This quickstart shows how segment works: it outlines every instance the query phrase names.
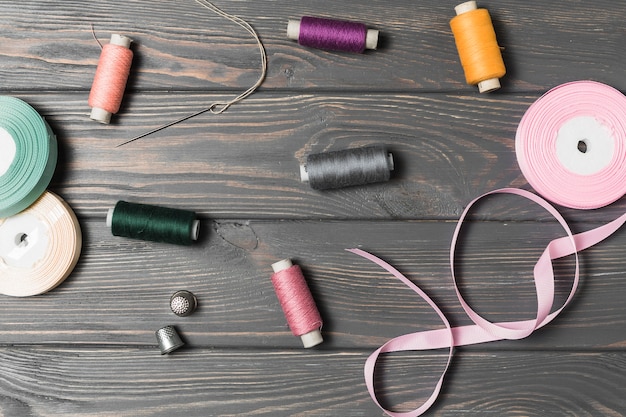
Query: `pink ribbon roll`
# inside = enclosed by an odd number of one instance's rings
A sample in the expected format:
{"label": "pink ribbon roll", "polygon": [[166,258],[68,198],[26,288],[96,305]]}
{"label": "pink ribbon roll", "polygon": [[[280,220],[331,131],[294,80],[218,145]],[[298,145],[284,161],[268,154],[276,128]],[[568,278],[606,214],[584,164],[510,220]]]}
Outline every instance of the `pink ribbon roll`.
{"label": "pink ribbon roll", "polygon": [[522,118],[517,130],[515,143],[518,163],[522,172],[529,183],[539,194],[556,204],[576,209],[590,209],[602,207],[614,202],[626,193],[626,170],[624,166],[626,159],[626,97],[619,91],[607,85],[591,81],[576,81],[553,88],[532,104]]}
{"label": "pink ribbon roll", "polygon": [[[626,214],[611,222],[592,230],[574,235],[565,220],[551,204],[535,194],[521,189],[506,188],[487,193],[471,201],[465,209],[458,222],[453,236],[450,251],[450,262],[451,274],[458,300],[466,313],[474,324],[466,326],[452,327],[443,313],[428,295],[393,267],[381,259],[360,249],[346,249],[349,251],[372,261],[393,275],[414,291],[431,306],[442,320],[445,328],[407,334],[391,339],[370,355],[366,361],[364,371],[366,385],[372,399],[384,412],[393,417],[416,417],[428,410],[436,400],[441,388],[453,354],[453,347],[510,339],[520,339],[530,335],[533,331],[546,325],[556,318],[572,299],[577,289],[579,280],[579,263],[577,253],[600,242],[618,230],[626,221]],[[535,265],[533,273],[537,297],[537,311],[534,319],[509,322],[491,322],[474,311],[464,299],[457,285],[455,275],[455,253],[458,237],[465,218],[475,203],[484,197],[492,194],[511,194],[523,197],[539,205],[551,214],[564,229],[566,236],[553,240],[548,244]],[[374,385],[375,366],[381,354],[400,351],[442,349],[449,349],[448,361],[431,395],[420,407],[408,412],[395,412],[385,409],[378,401]],[[568,296],[563,304],[554,309],[555,293],[555,281],[552,260],[564,257],[570,255],[575,255],[575,268],[572,286]]]}

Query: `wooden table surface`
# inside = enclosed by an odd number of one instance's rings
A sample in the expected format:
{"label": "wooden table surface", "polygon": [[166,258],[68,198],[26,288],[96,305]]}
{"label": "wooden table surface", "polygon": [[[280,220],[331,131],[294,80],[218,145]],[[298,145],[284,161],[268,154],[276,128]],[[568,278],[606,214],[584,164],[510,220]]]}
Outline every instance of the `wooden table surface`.
{"label": "wooden table surface", "polygon": [[[0,94],[23,98],[45,117],[58,137],[59,160],[49,189],[63,197],[77,214],[83,234],[83,250],[78,264],[65,283],[47,294],[26,298],[0,297],[0,416],[381,416],[365,387],[362,368],[368,355],[394,336],[443,326],[426,302],[381,268],[344,250],[356,246],[384,258],[429,294],[455,326],[469,323],[453,291],[448,250],[456,223],[467,202],[485,192],[505,186],[531,189],[517,165],[514,138],[519,121],[529,105],[550,88],[569,81],[592,79],[626,92],[626,8],[618,1],[479,1],[491,13],[508,72],[499,91],[485,95],[466,85],[449,25],[456,3],[436,1],[215,1],[216,5],[245,19],[258,31],[268,53],[268,74],[259,91],[220,115],[204,114],[123,147],[115,146],[146,130],[242,92],[258,79],[260,54],[252,38],[239,27],[190,1],[40,1],[0,2]],[[624,230],[581,254],[581,285],[571,304],[556,320],[526,338],[457,348],[440,397],[425,416],[620,416],[626,414],[626,263]],[[537,305],[531,270],[548,241],[564,234],[547,213],[518,198],[501,196],[479,205],[467,226],[458,260],[462,293],[490,321],[532,318]],[[299,165],[308,154],[381,143],[389,146],[398,164],[390,183],[317,192],[299,181]],[[201,239],[189,248],[112,236],[105,223],[106,211],[119,200],[192,210],[201,216]],[[379,365],[376,386],[385,407],[406,412],[420,405],[430,394],[445,364],[447,350],[390,354]],[[104,44],[113,32],[133,38],[134,61],[122,108],[108,126],[89,120],[87,100],[100,53],[90,26]],[[290,333],[270,280],[272,263],[288,257],[301,266],[324,320],[324,344],[308,350]],[[285,37],[287,20],[307,14],[362,22],[381,31],[380,49],[362,54],[330,52],[303,47]],[[626,199],[592,211],[559,208],[575,232],[592,229],[624,213]],[[194,292],[200,304],[193,316],[181,318],[169,311],[169,295],[182,288]],[[154,331],[171,323],[188,344],[170,355],[160,355]],[[573,259],[557,262],[557,298],[562,301],[572,280]]]}

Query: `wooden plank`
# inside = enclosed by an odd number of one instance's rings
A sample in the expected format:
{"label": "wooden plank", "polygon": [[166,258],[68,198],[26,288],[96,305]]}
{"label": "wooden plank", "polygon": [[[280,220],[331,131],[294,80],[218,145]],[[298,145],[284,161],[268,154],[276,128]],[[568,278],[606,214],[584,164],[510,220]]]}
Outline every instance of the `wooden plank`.
{"label": "wooden plank", "polygon": [[[220,115],[204,115],[120,148],[116,145],[167,120],[176,119],[215,100],[213,95],[157,94],[135,96],[136,102],[110,126],[102,126],[87,118],[86,94],[55,94],[45,95],[18,95],[38,109],[47,119],[58,136],[60,158],[51,188],[66,198],[80,216],[102,216],[117,200],[124,199],[194,210],[207,217],[241,219],[253,218],[332,219],[457,219],[465,205],[480,194],[502,187],[528,187],[516,163],[514,139],[517,123],[537,96],[511,95],[504,102],[500,98],[438,94],[406,95],[290,95],[260,94]],[[387,144],[394,155],[397,167],[389,183],[317,192],[299,180],[299,167],[308,154],[368,145],[375,143]],[[546,220],[550,216],[516,200],[498,199],[483,208],[483,219]],[[610,221],[626,210],[625,200],[596,211],[562,210],[569,221]]]}
{"label": "wooden plank", "polygon": [[[268,75],[260,91],[220,116],[204,115],[120,149],[115,145],[164,122],[186,115],[215,101],[228,100],[256,81],[259,73],[258,50],[246,32],[190,1],[42,2],[4,2],[0,14],[0,70],[3,93],[23,98],[44,115],[59,137],[60,160],[50,188],[65,198],[78,214],[84,236],[84,250],[76,270],[59,288],[35,298],[0,297],[0,416],[136,416],[232,416],[236,415],[361,416],[384,415],[369,398],[362,376],[366,356],[393,336],[442,327],[426,303],[378,267],[343,250],[359,246],[386,259],[432,296],[455,326],[468,323],[454,292],[449,267],[450,238],[463,207],[476,196],[499,187],[528,187],[515,162],[514,138],[517,124],[529,105],[551,86],[578,79],[595,79],[626,91],[623,21],[626,11],[607,0],[593,2],[478,2],[491,11],[508,72],[500,92],[482,96],[465,83],[448,24],[454,4],[382,0],[296,3],[283,0],[215,2],[221,7],[248,20],[260,33],[269,56]],[[624,232],[581,254],[581,286],[562,316],[527,338],[458,348],[442,395],[428,415],[620,416],[626,414],[623,386],[625,377]],[[500,197],[480,203],[463,232],[456,271],[461,290],[473,307],[493,321],[532,318],[537,300],[530,273],[546,243],[564,232],[543,211],[516,198]],[[390,183],[316,193],[298,180],[298,166],[308,153],[381,143],[389,144],[398,166]],[[104,224],[105,211],[119,199],[196,210],[202,218],[201,240],[189,248],[113,237]],[[133,37],[135,58],[122,109],[108,127],[88,120],[87,98],[100,52],[90,25],[104,43],[113,31]],[[288,256],[301,266],[323,317],[325,343],[307,351],[289,331],[270,282],[271,263]],[[377,386],[384,403],[397,410],[411,410],[428,397],[445,363],[445,350],[388,355],[378,366]],[[381,47],[362,56],[306,49],[284,37],[287,19],[309,14],[358,20],[382,31]],[[603,224],[625,212],[625,199],[595,211],[561,210],[577,233]],[[196,293],[201,306],[193,316],[182,319],[169,312],[169,295],[183,288]],[[167,324],[175,324],[188,346],[168,356],[160,356],[154,331]],[[565,299],[572,283],[573,259],[555,262],[557,304]]]}
{"label": "wooden plank", "polygon": [[[190,247],[153,243],[112,236],[102,219],[81,221],[85,239],[81,260],[71,276],[59,288],[38,297],[22,298],[4,297],[0,307],[0,334],[4,343],[129,345],[155,346],[154,331],[167,324],[176,324],[192,346],[300,347],[300,341],[290,333],[270,281],[271,263],[290,257],[302,267],[324,320],[325,349],[366,348],[373,350],[392,337],[416,331],[441,328],[441,322],[423,300],[379,267],[344,250],[351,247],[361,247],[382,257],[408,276],[438,303],[455,326],[470,323],[456,299],[449,268],[449,248],[454,222],[405,222],[203,221],[200,242]],[[460,245],[457,273],[459,284],[468,301],[491,321],[532,319],[536,313],[536,298],[532,276],[532,267],[549,241],[563,234],[555,224],[485,222],[470,224]],[[579,349],[623,347],[626,342],[626,312],[622,297],[625,290],[623,255],[625,234],[621,231],[607,241],[581,254],[582,282],[574,301],[562,316],[527,340],[487,344],[484,349],[570,348]],[[196,293],[200,309],[191,317],[179,318],[169,311],[169,296],[182,288]],[[557,290],[555,308],[563,303],[572,285],[573,259],[556,263]]]}
{"label": "wooden plank", "polygon": [[[363,382],[362,367],[367,355],[362,352],[291,352],[260,350],[187,349],[163,358],[154,350],[134,349],[17,347],[0,349],[0,368],[3,382],[0,386],[0,411],[5,415],[49,415],[82,416],[88,415],[149,416],[181,415],[192,416],[278,415],[353,416],[382,415],[370,398]],[[463,352],[457,355],[442,395],[429,414],[437,416],[486,415],[540,415],[621,416],[626,410],[623,389],[626,378],[626,358],[622,352],[587,353],[549,352],[542,351],[529,353],[504,351],[486,354]],[[415,407],[428,396],[446,360],[441,356],[411,354],[386,360],[380,367],[381,397],[391,408],[407,411]]]}
{"label": "wooden plank", "polygon": [[[133,38],[135,55],[129,91],[180,90],[243,90],[254,83],[258,75],[259,60],[254,41],[239,27],[192,2],[163,1],[151,3],[149,8],[140,0],[131,0],[114,6],[104,2],[63,1],[54,4],[31,1],[4,3],[0,25],[0,66],[4,88],[23,91],[60,90],[86,90],[90,88],[100,52],[91,32],[92,24],[98,37],[105,43],[111,33],[119,32]],[[363,6],[362,2],[348,0],[333,5],[331,13],[325,2],[302,4],[281,0],[269,2],[216,2],[218,6],[249,21],[259,33],[268,52],[269,70],[263,89],[279,90],[426,91],[460,91],[477,94],[475,87],[466,85],[448,21],[454,16],[453,3],[446,4],[433,0],[416,2],[374,0]],[[624,39],[623,27],[626,11],[608,0],[585,4],[572,0],[551,4],[535,0],[523,2],[507,1],[479,3],[491,12],[508,71],[503,81],[503,91],[541,91],[574,79],[598,79],[625,91],[626,58],[621,50]],[[303,47],[285,37],[287,20],[309,14],[363,22],[382,32],[380,49],[363,55],[327,52]]]}

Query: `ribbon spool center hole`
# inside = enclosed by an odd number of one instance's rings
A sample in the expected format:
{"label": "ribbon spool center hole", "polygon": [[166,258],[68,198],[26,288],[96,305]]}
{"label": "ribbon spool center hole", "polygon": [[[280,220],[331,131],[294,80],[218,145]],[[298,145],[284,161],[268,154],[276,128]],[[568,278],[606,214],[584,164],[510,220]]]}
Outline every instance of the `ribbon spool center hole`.
{"label": "ribbon spool center hole", "polygon": [[585,153],[587,152],[587,145],[586,140],[582,139],[584,140],[579,140],[577,146],[578,151],[584,154]]}
{"label": "ribbon spool center hole", "polygon": [[28,240],[28,234],[24,233],[20,233],[16,235],[15,240],[15,244],[19,247],[23,247],[28,246],[29,241]]}

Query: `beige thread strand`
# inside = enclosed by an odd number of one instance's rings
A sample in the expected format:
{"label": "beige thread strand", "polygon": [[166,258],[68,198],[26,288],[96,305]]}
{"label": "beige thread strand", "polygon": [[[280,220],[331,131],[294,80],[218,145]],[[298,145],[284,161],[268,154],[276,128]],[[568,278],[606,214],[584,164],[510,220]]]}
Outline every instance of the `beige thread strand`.
{"label": "beige thread strand", "polygon": [[257,43],[261,57],[261,73],[256,83],[242,93],[227,102],[214,102],[207,107],[176,120],[160,126],[154,129],[144,133],[118,145],[119,147],[149,135],[207,112],[214,114],[220,114],[227,110],[232,105],[244,99],[253,93],[262,83],[266,77],[267,67],[267,58],[265,49],[259,36],[250,24],[238,16],[232,15],[223,11],[207,0],[194,0],[200,5],[212,11],[218,15],[225,18],[230,21],[237,24],[251,34]]}

